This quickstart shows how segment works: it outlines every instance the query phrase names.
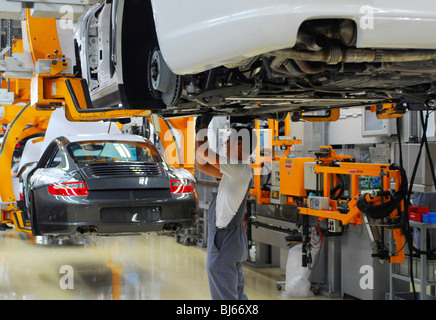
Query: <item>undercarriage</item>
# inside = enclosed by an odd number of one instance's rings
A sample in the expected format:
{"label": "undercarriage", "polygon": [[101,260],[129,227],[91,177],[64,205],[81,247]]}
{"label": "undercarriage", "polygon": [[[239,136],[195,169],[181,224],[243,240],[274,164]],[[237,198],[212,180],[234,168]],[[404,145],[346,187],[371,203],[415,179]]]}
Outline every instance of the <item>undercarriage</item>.
{"label": "undercarriage", "polygon": [[232,115],[261,117],[290,110],[296,113],[356,106],[367,106],[385,103],[395,103],[422,108],[431,108],[435,105],[436,51],[419,49],[396,50],[388,49],[356,48],[356,25],[351,20],[309,20],[300,27],[297,44],[291,49],[274,51],[200,73],[191,75],[177,75],[168,70],[158,48],[151,54],[149,60],[149,81],[148,86],[153,97],[161,100],[167,107],[158,111],[165,117],[195,115],[207,112],[217,115]]}

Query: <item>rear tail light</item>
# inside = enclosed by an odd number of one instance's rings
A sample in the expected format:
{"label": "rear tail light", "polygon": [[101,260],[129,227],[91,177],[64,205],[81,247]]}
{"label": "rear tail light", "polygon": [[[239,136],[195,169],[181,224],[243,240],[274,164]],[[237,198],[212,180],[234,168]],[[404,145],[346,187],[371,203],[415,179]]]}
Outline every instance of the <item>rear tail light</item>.
{"label": "rear tail light", "polygon": [[188,193],[193,192],[194,190],[194,185],[192,181],[186,180],[172,180],[170,181],[171,187],[171,193],[175,194]]}
{"label": "rear tail light", "polygon": [[53,185],[48,186],[48,190],[51,195],[64,196],[87,196],[88,194],[88,190],[86,185],[85,182],[72,182],[68,183],[60,183]]}

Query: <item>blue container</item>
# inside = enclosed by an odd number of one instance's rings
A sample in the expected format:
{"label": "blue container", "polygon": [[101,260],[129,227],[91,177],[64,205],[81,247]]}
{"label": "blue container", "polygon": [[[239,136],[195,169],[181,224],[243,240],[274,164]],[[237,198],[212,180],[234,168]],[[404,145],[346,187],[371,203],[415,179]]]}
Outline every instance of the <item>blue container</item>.
{"label": "blue container", "polygon": [[424,214],[422,215],[423,219],[423,223],[436,223],[436,212],[429,212],[428,214]]}

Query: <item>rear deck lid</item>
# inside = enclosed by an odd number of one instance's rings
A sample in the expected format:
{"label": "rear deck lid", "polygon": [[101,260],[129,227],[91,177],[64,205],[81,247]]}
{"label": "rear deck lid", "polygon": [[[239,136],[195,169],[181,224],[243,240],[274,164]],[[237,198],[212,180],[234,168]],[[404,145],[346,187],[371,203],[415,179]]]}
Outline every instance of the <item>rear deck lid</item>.
{"label": "rear deck lid", "polygon": [[141,189],[170,189],[170,184],[166,171],[161,163],[151,162],[150,163],[144,162],[117,162],[115,163],[104,162],[100,163],[91,163],[79,165],[79,169],[87,185],[88,190]]}

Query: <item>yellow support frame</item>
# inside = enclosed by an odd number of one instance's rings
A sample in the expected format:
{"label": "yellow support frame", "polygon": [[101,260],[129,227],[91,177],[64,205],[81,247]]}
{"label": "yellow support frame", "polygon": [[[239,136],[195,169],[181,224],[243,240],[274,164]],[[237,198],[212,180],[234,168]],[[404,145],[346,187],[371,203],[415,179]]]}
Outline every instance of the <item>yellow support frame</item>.
{"label": "yellow support frame", "polygon": [[[195,140],[195,134],[194,117],[185,117],[170,119],[164,119],[159,116],[159,125],[161,130],[158,134],[164,150],[165,152],[165,157],[170,164],[176,168],[182,168],[187,170],[194,174],[195,174],[194,156]],[[180,145],[178,145],[172,130],[175,130],[179,132],[182,139],[180,141]],[[170,139],[168,139],[168,133],[170,133]]]}
{"label": "yellow support frame", "polygon": [[31,53],[34,64],[40,59],[45,59],[46,55],[55,53],[55,50],[58,54],[62,54],[62,52],[57,31],[56,18],[49,18],[31,17],[31,9],[26,9],[26,20],[27,34]]}
{"label": "yellow support frame", "polygon": [[61,103],[65,110],[67,119],[70,121],[97,121],[133,117],[144,117],[150,115],[152,111],[146,110],[142,110],[124,109],[120,108],[116,109],[95,109],[89,108],[90,101],[85,90],[83,79],[62,77],[50,79],[45,87],[56,88],[56,93],[51,92],[51,97],[55,97],[56,101]]}
{"label": "yellow support frame", "polygon": [[[21,210],[18,209],[12,185],[11,164],[16,143],[25,137],[38,131],[37,126],[32,126],[39,119],[49,119],[54,108],[50,105],[61,105],[65,110],[67,119],[71,121],[96,121],[129,117],[148,116],[151,112],[147,110],[136,110],[116,109],[98,110],[88,109],[89,102],[83,89],[83,83],[82,79],[78,79],[66,77],[54,77],[44,74],[45,75],[35,76],[31,83],[38,87],[31,90],[38,90],[37,98],[33,104],[29,103],[19,111],[15,110],[17,112],[6,133],[0,152],[0,170],[4,183],[0,184],[0,195],[2,199],[0,222],[5,223],[13,223],[18,231],[31,232],[30,226],[25,223],[23,219]],[[12,111],[11,107],[15,108],[18,106],[8,106],[8,113]],[[29,129],[25,130],[30,123]],[[9,113],[8,118],[12,117]],[[43,121],[42,124],[48,123]],[[45,127],[41,128],[41,132]]]}
{"label": "yellow support frame", "polygon": [[[255,151],[255,162],[251,166],[254,171],[254,187],[250,190],[250,194],[256,196],[258,204],[261,205],[270,203],[270,193],[261,189],[261,179],[262,163],[266,162],[271,163],[276,156],[271,149],[271,156],[261,156],[260,143],[260,124],[257,119],[255,122],[255,132],[257,136],[257,145]],[[280,139],[279,132],[279,121],[272,119],[268,119],[269,139],[269,145],[272,147],[285,147],[285,157],[290,156],[290,147],[296,144],[301,144],[302,141],[298,139],[291,139],[290,134],[291,130],[290,125],[290,113],[288,113],[285,119],[285,138]]]}
{"label": "yellow support frame", "polygon": [[[4,107],[5,113],[1,120],[1,124],[7,124],[8,128],[3,141],[0,152],[0,172],[2,180],[0,187],[1,204],[0,213],[0,223],[15,224],[16,230],[31,233],[31,226],[23,220],[22,211],[18,209],[12,184],[12,177],[11,168],[14,150],[17,142],[26,137],[36,133],[46,131],[50,116],[53,110],[60,107],[64,108],[68,121],[95,121],[133,117],[142,117],[150,115],[150,110],[130,110],[119,108],[93,109],[87,89],[84,85],[84,80],[75,78],[70,74],[61,74],[69,66],[62,63],[52,63],[50,73],[46,74],[34,74],[31,80],[25,79],[8,79],[10,89],[15,95],[14,105]],[[40,59],[50,59],[55,60],[63,57],[58,37],[57,28],[55,19],[49,18],[37,18],[31,17],[30,10],[26,10],[26,26],[32,58],[35,64]],[[24,102],[25,106],[15,105]]]}
{"label": "yellow support frame", "polygon": [[[363,224],[362,213],[357,207],[357,200],[360,195],[359,190],[359,176],[383,176],[382,182],[384,191],[390,189],[391,179],[395,180],[395,187],[397,192],[401,184],[401,174],[399,170],[390,170],[388,164],[359,163],[345,162],[341,162],[339,167],[334,167],[326,165],[315,165],[314,171],[318,174],[323,174],[323,196],[330,198],[331,182],[332,176],[338,174],[351,176],[351,199],[348,203],[349,213],[343,214],[336,210],[338,202],[337,200],[329,200],[331,210],[319,210],[300,207],[298,213],[318,217],[319,220],[330,219],[341,221],[343,225],[351,224],[358,225]],[[404,249],[405,237],[400,228],[391,228],[396,245],[396,253],[390,257],[390,263],[403,263],[405,254]],[[379,199],[366,199],[374,205],[379,205],[381,201],[379,196]],[[391,218],[398,218],[398,211],[395,210],[388,216]],[[404,199],[401,203],[401,210],[404,210]]]}
{"label": "yellow support frame", "polygon": [[40,129],[36,126],[32,126],[26,129],[30,124],[34,124],[35,119],[49,118],[51,114],[51,111],[39,111],[28,104],[18,111],[14,119],[11,123],[5,135],[0,151],[0,170],[2,178],[2,182],[0,185],[0,194],[2,198],[0,220],[1,223],[13,223],[18,231],[31,232],[30,226],[25,223],[21,214],[22,212],[18,208],[12,184],[12,179],[11,166],[14,150],[17,142],[24,138],[40,131]]}

